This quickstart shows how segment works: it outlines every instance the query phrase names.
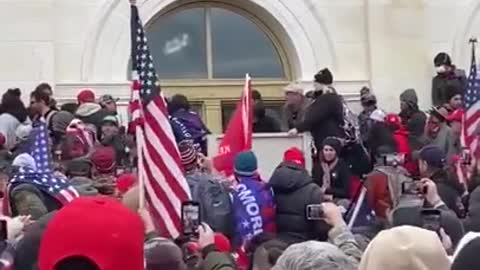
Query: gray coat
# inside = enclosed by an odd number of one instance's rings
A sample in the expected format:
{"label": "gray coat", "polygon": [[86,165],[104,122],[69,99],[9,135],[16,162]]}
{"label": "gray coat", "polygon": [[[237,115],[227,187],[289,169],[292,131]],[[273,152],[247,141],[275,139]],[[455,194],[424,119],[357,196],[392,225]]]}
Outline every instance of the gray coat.
{"label": "gray coat", "polygon": [[459,153],[459,149],[457,149],[456,145],[456,137],[453,132],[449,126],[445,124],[446,125],[442,126],[436,138],[429,138],[429,144],[431,144],[435,145],[439,147],[445,152],[447,156],[447,160],[448,160],[454,155]]}

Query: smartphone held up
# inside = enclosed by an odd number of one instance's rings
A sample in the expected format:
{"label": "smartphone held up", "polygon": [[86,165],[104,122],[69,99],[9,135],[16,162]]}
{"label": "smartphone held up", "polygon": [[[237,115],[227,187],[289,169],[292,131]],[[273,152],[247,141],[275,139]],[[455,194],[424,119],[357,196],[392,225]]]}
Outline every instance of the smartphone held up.
{"label": "smartphone held up", "polygon": [[189,237],[198,237],[198,228],[201,224],[200,211],[200,203],[193,201],[187,201],[182,203],[181,213],[182,229],[183,235]]}

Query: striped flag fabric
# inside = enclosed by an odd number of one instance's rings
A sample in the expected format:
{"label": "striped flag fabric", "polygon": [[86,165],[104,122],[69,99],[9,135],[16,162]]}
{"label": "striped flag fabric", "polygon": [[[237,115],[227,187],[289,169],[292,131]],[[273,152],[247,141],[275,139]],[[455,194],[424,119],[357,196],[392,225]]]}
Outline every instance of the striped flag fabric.
{"label": "striped flag fabric", "polygon": [[144,192],[146,205],[159,232],[166,237],[175,238],[180,235],[181,227],[181,203],[190,199],[190,191],[184,173],[174,135],[169,121],[166,102],[162,94],[153,62],[153,58],[149,50],[147,38],[136,5],[131,5],[131,41],[132,49],[131,53],[133,81],[132,86],[132,98],[130,106],[131,120],[136,129],[138,152],[138,168],[140,183]]}
{"label": "striped flag fabric", "polygon": [[463,118],[462,131],[461,136],[461,140],[462,146],[468,149],[473,153],[475,152],[478,147],[478,136],[476,130],[478,125],[480,121],[480,80],[478,77],[476,61],[475,50],[475,46],[473,43],[472,48],[472,54],[470,72],[468,79],[467,87],[465,93],[465,112]]}
{"label": "striped flag fabric", "polygon": [[53,169],[53,162],[49,144],[48,128],[45,122],[41,121],[37,121],[33,123],[33,128],[30,135],[30,145],[28,145],[28,153],[34,158],[35,162],[36,168],[20,168],[20,171],[14,176],[10,182],[12,187],[18,184],[25,183],[32,184],[40,190],[48,194],[49,194],[63,204],[65,204],[80,196],[75,188],[68,183],[68,179],[62,176],[55,175]]}

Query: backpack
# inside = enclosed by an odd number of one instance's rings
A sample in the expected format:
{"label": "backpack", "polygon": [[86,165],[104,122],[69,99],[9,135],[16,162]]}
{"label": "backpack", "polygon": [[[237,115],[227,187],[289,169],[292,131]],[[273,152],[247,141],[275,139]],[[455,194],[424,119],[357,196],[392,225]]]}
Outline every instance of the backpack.
{"label": "backpack", "polygon": [[202,221],[208,223],[214,231],[222,233],[228,237],[233,236],[233,231],[232,208],[231,201],[229,193],[219,180],[211,175],[198,172],[193,174],[187,175],[187,180],[191,193],[193,201],[198,201],[200,204],[200,212]]}

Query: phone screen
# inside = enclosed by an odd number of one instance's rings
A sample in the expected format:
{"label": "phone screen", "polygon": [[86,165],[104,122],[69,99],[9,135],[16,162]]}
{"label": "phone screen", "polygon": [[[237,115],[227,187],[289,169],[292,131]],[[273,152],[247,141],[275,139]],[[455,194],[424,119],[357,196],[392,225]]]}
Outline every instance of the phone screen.
{"label": "phone screen", "polygon": [[323,208],[321,204],[310,204],[312,205],[307,205],[306,210],[306,214],[307,220],[320,220],[324,218]]}
{"label": "phone screen", "polygon": [[437,232],[439,232],[441,227],[441,214],[440,210],[434,209],[425,209],[421,211],[422,223],[423,221],[422,227],[425,229]]}
{"label": "phone screen", "polygon": [[183,234],[186,235],[196,235],[198,231],[198,228],[200,224],[200,204],[197,202],[191,201],[187,201],[189,202],[184,202],[182,205],[182,224]]}

